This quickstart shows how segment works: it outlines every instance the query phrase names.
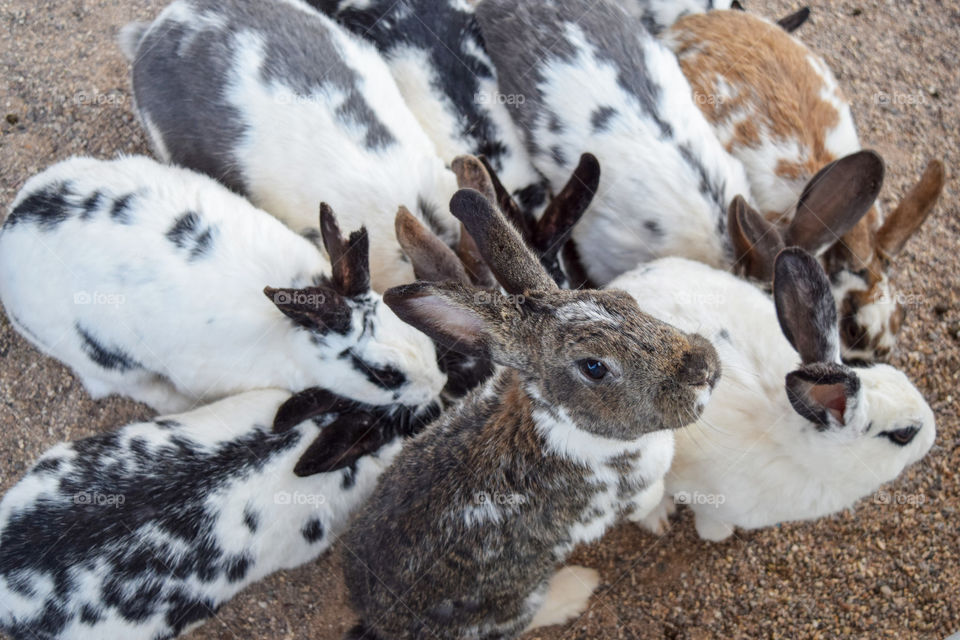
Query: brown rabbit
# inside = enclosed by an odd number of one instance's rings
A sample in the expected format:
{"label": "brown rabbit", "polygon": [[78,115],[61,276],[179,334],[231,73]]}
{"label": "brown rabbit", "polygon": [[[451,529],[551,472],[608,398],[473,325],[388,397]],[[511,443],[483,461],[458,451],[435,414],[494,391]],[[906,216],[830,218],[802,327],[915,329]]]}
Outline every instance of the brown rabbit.
{"label": "brown rabbit", "polygon": [[[789,224],[800,207],[795,206],[805,184],[827,165],[861,149],[848,102],[824,61],[781,27],[755,15],[738,11],[714,11],[681,17],[664,35],[664,42],[677,54],[683,72],[693,88],[695,100],[729,152],[744,163],[754,200],[762,214],[782,228]],[[937,160],[930,160],[918,184],[905,195],[895,210],[885,217],[877,204],[850,230],[821,247],[803,247],[818,255],[828,274],[840,311],[840,328],[845,358],[868,359],[886,355],[892,348],[904,314],[888,277],[893,258],[928,217],[944,185],[944,166]]]}
{"label": "brown rabbit", "polygon": [[[658,502],[673,449],[673,430],[699,416],[720,376],[716,351],[702,335],[684,333],[641,312],[634,300],[622,291],[561,291],[514,229],[486,197],[473,190],[460,190],[451,201],[451,212],[465,224],[505,293],[479,289],[459,282],[414,284],[392,289],[384,297],[399,316],[440,342],[463,353],[489,357],[504,369],[444,414],[401,453],[344,539],[351,541],[343,556],[346,581],[361,622],[349,635],[355,638],[514,638],[532,623],[538,610],[552,612],[558,592],[580,584],[581,606],[593,588],[570,578],[570,569],[551,577],[576,545],[598,539],[622,514],[646,511]],[[539,624],[564,619],[562,612],[535,621]]]}

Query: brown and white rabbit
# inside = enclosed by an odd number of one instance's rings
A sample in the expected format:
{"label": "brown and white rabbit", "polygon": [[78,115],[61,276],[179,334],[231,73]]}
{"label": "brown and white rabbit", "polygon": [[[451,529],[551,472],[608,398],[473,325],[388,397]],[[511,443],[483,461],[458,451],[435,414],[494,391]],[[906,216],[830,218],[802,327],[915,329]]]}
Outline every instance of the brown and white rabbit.
{"label": "brown and white rabbit", "polygon": [[[664,41],[676,54],[681,67],[694,92],[694,99],[729,152],[744,164],[755,204],[769,220],[787,225],[799,209],[796,201],[812,177],[829,163],[861,149],[849,104],[825,62],[780,26],[755,15],[738,11],[716,11],[682,16],[664,35]],[[886,217],[877,205],[840,239],[817,253],[830,278],[839,311],[844,357],[869,360],[889,353],[904,315],[888,277],[892,260],[929,215],[944,185],[944,167],[938,160],[931,160],[919,182],[905,195],[898,206]]]}
{"label": "brown and white rabbit", "polygon": [[418,283],[389,290],[385,298],[399,316],[455,350],[488,357],[505,368],[437,420],[399,456],[344,539],[352,541],[344,555],[345,580],[362,622],[349,634],[355,638],[514,638],[528,626],[560,620],[567,611],[533,620],[538,610],[549,611],[563,587],[577,587],[581,606],[592,590],[588,574],[553,573],[576,545],[598,539],[622,514],[647,511],[661,496],[663,476],[672,456],[672,431],[697,418],[719,377],[717,352],[701,335],[684,333],[641,312],[634,300],[620,291],[561,291],[500,212],[479,192],[462,189],[451,201],[451,211],[464,223],[506,294],[456,283]]}

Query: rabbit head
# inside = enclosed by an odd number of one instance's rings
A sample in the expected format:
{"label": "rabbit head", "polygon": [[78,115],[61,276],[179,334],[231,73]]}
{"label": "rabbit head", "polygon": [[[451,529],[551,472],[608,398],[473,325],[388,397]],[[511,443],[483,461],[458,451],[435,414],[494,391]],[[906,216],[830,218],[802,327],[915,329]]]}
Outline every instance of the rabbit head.
{"label": "rabbit head", "polygon": [[786,392],[793,409],[821,432],[828,432],[848,442],[852,452],[860,459],[868,461],[873,474],[856,482],[870,484],[861,495],[875,488],[876,484],[896,477],[903,468],[921,458],[931,448],[935,435],[934,415],[920,393],[902,372],[883,364],[864,367],[847,366],[841,362],[841,349],[837,323],[837,310],[826,274],[814,258],[799,248],[789,248],[781,252],[775,263],[774,296],[777,315],[784,335],[801,357],[801,366],[786,375]]}
{"label": "rabbit head", "polygon": [[451,199],[450,210],[464,224],[504,291],[484,290],[457,282],[417,283],[388,290],[383,299],[397,315],[451,349],[464,354],[484,358],[519,371],[525,390],[533,397],[566,413],[575,423],[604,437],[626,441],[659,429],[681,427],[698,417],[719,377],[719,362],[713,346],[700,335],[686,334],[642,312],[632,297],[621,291],[560,290],[511,224],[482,193],[464,188]]}
{"label": "rabbit head", "polygon": [[396,317],[377,294],[370,290],[369,245],[366,229],[362,228],[344,239],[330,206],[322,203],[320,215],[321,235],[331,263],[331,276],[311,287],[296,289],[266,287],[263,292],[285,316],[311,335],[311,342],[319,348],[316,367],[342,366],[338,387],[332,391],[375,404],[398,404],[417,407],[433,403],[447,380],[437,367],[434,348],[430,340]]}

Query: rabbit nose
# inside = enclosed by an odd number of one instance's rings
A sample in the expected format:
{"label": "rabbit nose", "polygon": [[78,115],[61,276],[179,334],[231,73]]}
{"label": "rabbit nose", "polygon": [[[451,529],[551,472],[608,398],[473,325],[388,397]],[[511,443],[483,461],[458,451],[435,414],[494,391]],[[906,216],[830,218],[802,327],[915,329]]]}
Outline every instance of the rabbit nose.
{"label": "rabbit nose", "polygon": [[692,386],[709,386],[712,390],[719,378],[718,358],[714,347],[707,340],[699,336],[694,336],[700,340],[691,340],[691,347],[683,356],[681,366],[680,378],[683,383]]}

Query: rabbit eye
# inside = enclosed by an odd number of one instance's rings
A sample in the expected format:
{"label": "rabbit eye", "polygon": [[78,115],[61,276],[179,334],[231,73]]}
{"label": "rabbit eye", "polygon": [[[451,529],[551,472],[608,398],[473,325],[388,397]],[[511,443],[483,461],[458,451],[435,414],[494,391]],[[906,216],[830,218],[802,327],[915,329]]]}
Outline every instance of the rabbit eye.
{"label": "rabbit eye", "polygon": [[595,359],[584,359],[579,361],[578,365],[581,373],[591,380],[598,381],[603,379],[608,373],[608,369],[604,363]]}
{"label": "rabbit eye", "polygon": [[887,437],[890,441],[899,446],[906,446],[911,442],[919,431],[918,426],[912,426],[885,432],[880,435]]}

